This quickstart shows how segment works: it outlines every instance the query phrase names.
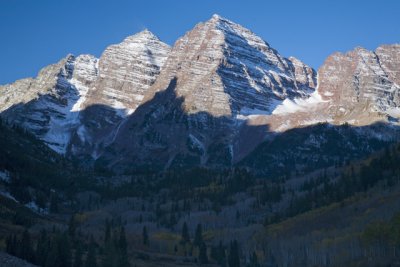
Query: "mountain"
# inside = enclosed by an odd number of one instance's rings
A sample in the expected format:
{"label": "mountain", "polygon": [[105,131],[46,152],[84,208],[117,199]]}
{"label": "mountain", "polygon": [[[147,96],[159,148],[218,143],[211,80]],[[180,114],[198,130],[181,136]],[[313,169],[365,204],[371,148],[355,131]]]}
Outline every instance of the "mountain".
{"label": "mountain", "polygon": [[253,168],[260,172],[267,174],[284,175],[288,169],[307,172],[334,164],[344,164],[352,159],[365,157],[372,153],[385,147],[399,138],[399,99],[400,91],[398,74],[400,54],[400,45],[385,45],[378,47],[374,53],[360,47],[344,54],[336,52],[328,58],[318,72],[318,84],[315,94],[307,100],[286,100],[273,111],[273,116],[264,118],[264,122],[283,133],[262,143],[242,160],[239,165]]}
{"label": "mountain", "polygon": [[98,61],[98,75],[96,80],[90,88],[88,94],[83,101],[84,106],[80,115],[81,125],[77,128],[75,136],[70,141],[69,153],[76,156],[90,154],[93,158],[97,157],[99,146],[104,146],[113,141],[120,126],[128,115],[132,114],[142,101],[147,90],[152,85],[159,74],[170,50],[169,46],[162,42],[147,29],[137,34],[127,37],[122,43],[109,46],[103,53]]}
{"label": "mountain", "polygon": [[[90,55],[70,56],[41,70],[36,78],[28,78],[0,87],[0,110],[3,118],[28,130],[57,152],[68,157],[75,157],[120,171],[147,168],[164,169],[185,166],[229,166],[237,164],[258,169],[267,165],[267,170],[288,159],[288,155],[298,155],[295,149],[301,147],[308,162],[314,157],[312,153],[319,152],[326,163],[336,160],[328,148],[347,145],[347,155],[340,160],[361,156],[381,148],[397,138],[400,113],[399,81],[400,45],[383,45],[374,52],[359,48],[345,54],[335,53],[328,58],[318,72],[294,57],[286,58],[251,31],[215,14],[209,21],[198,24],[177,41],[171,48],[147,30],[126,38],[122,43],[109,46],[98,59]],[[285,152],[265,149],[274,142],[278,143],[298,132],[305,138],[290,138]],[[260,161],[267,154],[272,156],[272,161]],[[341,131],[343,124],[351,127]],[[326,127],[314,126],[326,122]],[[378,145],[368,146],[370,142]],[[312,130],[300,130],[305,127]]]}
{"label": "mountain", "polygon": [[[322,147],[340,147],[349,144],[343,152],[349,154],[344,158],[366,155],[390,142],[397,136],[397,130],[390,126],[386,128],[384,123],[380,126],[362,127],[385,121],[396,125],[396,121],[390,118],[388,112],[393,111],[398,102],[392,100],[392,108],[373,110],[367,115],[361,108],[368,99],[354,103],[360,110],[351,117],[341,117],[333,110],[341,110],[342,106],[350,107],[347,103],[353,99],[350,95],[338,99],[330,98],[329,84],[325,80],[325,76],[334,80],[335,75],[339,76],[344,84],[351,83],[355,74],[346,71],[347,77],[341,73],[348,61],[340,60],[335,67],[329,66],[329,58],[320,71],[319,76],[314,70],[295,58],[285,58],[254,34],[241,26],[215,15],[209,21],[199,24],[176,42],[158,78],[145,97],[145,102],[120,130],[114,141],[102,156],[102,163],[122,167],[134,164],[141,166],[148,164],[153,167],[166,168],[188,165],[230,165],[243,161],[258,169],[268,166],[269,170],[276,169],[277,164],[290,159],[285,154],[294,155],[310,153],[311,158]],[[278,133],[285,133],[283,139],[292,134],[292,129],[315,125],[319,123],[327,123],[338,126],[347,123],[356,127],[344,131],[330,127],[313,127],[314,135],[306,131],[306,138],[293,138],[288,140],[290,145],[283,151],[270,149],[270,142],[281,142],[276,137]],[[359,73],[362,79],[376,79],[371,72]],[[338,160],[333,153],[323,160],[331,163]],[[247,158],[264,158],[259,164],[250,163]],[[271,150],[266,154],[265,149],[257,149],[262,143]],[[369,97],[378,97],[381,91],[375,90]],[[374,69],[373,63],[365,63],[367,69]],[[299,146],[304,147],[304,152],[293,151]],[[270,162],[265,159],[270,153],[274,159]],[[322,154],[328,154],[336,150],[323,150]],[[392,54],[399,50],[393,45]],[[376,143],[381,145],[368,146],[367,143]],[[364,142],[355,141],[357,136]],[[371,84],[365,84],[366,91]],[[354,89],[346,88],[342,90],[350,91]],[[360,61],[351,60],[354,64]],[[289,166],[283,165],[283,169]]]}
{"label": "mountain", "polygon": [[176,78],[178,82],[176,89],[177,97],[184,97],[184,109],[186,113],[191,114],[206,112],[214,117],[248,115],[263,113],[270,113],[275,106],[277,101],[287,98],[302,97],[307,96],[315,89],[316,77],[314,70],[295,59],[290,60],[283,57],[267,43],[249,30],[215,14],[209,21],[197,25],[176,42],[155,85],[149,91],[148,100],[152,99],[154,92],[165,90],[172,79]]}
{"label": "mountain", "polygon": [[[315,71],[294,58],[286,59],[255,34],[239,25],[215,15],[208,21],[197,25],[176,42],[156,82],[148,91],[143,104],[120,129],[114,143],[109,146],[111,151],[102,156],[113,163],[128,164],[126,158],[138,164],[162,165],[160,167],[178,166],[182,164],[232,164],[243,153],[240,147],[241,131],[250,127],[246,122],[248,117],[264,114],[271,114],[275,107],[285,99],[307,98],[315,91],[316,77]],[[256,137],[252,146],[262,141],[263,135],[261,139]]]}
{"label": "mountain", "polygon": [[31,78],[20,80],[12,84],[1,87],[0,103],[3,118],[13,123],[21,126],[27,129],[48,144],[51,148],[59,153],[65,153],[71,137],[76,127],[80,125],[78,112],[81,108],[82,102],[88,92],[88,87],[94,81],[97,74],[96,65],[97,61],[94,57],[87,55],[76,57],[69,55],[58,63],[49,66],[41,70],[36,78]]}
{"label": "mountain", "polygon": [[319,71],[319,92],[324,100],[334,103],[334,105],[330,105],[328,109],[329,117],[336,121],[348,121],[358,125],[369,124],[375,119],[379,119],[379,117],[386,116],[390,119],[397,121],[400,113],[399,105],[400,103],[400,78],[398,72],[400,65],[399,61],[400,57],[400,45],[384,45],[377,48],[374,52],[358,47],[352,51],[344,54],[340,53],[335,53],[329,57]]}
{"label": "mountain", "polygon": [[98,141],[113,134],[114,126],[120,122],[137,107],[143,97],[144,92],[154,81],[166,57],[169,47],[148,31],[146,30],[142,32],[127,38],[120,44],[112,45],[105,50],[100,59],[90,55],[82,55],[77,57],[69,55],[56,64],[46,67],[40,71],[37,77],[20,80],[12,84],[0,87],[0,108],[3,118],[27,129],[41,139],[54,150],[62,154],[92,153]]}

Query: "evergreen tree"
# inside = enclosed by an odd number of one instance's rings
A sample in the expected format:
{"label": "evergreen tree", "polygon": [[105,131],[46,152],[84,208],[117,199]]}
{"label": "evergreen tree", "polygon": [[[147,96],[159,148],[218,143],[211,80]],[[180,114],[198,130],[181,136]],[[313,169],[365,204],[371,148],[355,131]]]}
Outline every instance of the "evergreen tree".
{"label": "evergreen tree", "polygon": [[238,243],[235,239],[232,243],[231,241],[229,252],[228,261],[229,267],[240,267],[240,261],[239,252]]}
{"label": "evergreen tree", "polygon": [[30,262],[33,262],[34,258],[34,252],[32,244],[31,236],[28,230],[26,229],[23,233],[21,242],[19,254],[18,256],[21,258],[26,260]]}
{"label": "evergreen tree", "polygon": [[187,224],[185,221],[182,228],[181,243],[183,244],[190,243],[190,238]]}
{"label": "evergreen tree", "polygon": [[11,255],[16,255],[17,251],[17,239],[15,235],[11,235],[7,237],[6,242],[6,252]]}
{"label": "evergreen tree", "polygon": [[171,213],[169,222],[169,226],[170,226],[172,230],[175,224],[176,226],[177,221],[176,218],[175,213]]}
{"label": "evergreen tree", "polygon": [[70,237],[73,238],[75,237],[76,228],[76,224],[75,215],[72,215],[69,222],[68,227],[68,232]]}
{"label": "evergreen tree", "polygon": [[69,238],[67,233],[62,233],[64,234],[60,234],[57,239],[58,253],[58,260],[60,264],[58,265],[61,267],[70,267],[71,265],[71,257],[72,259],[71,248]]}
{"label": "evergreen tree", "polygon": [[82,267],[83,265],[82,258],[83,252],[82,247],[79,243],[77,247],[77,249],[76,247],[74,258],[74,262],[73,267]]}
{"label": "evergreen tree", "polygon": [[58,200],[55,194],[54,193],[51,197],[50,202],[50,212],[53,213],[58,213],[59,211],[58,204]]}
{"label": "evergreen tree", "polygon": [[107,220],[106,219],[105,234],[104,240],[106,247],[107,245],[111,240],[111,226],[109,221]]}
{"label": "evergreen tree", "polygon": [[200,247],[203,243],[202,231],[202,227],[201,224],[198,224],[196,228],[195,236],[194,238],[193,245]]}
{"label": "evergreen tree", "polygon": [[217,260],[220,266],[222,267],[226,267],[226,256],[225,249],[222,243],[222,241],[219,242],[218,251],[218,260]]}
{"label": "evergreen tree", "polygon": [[85,263],[85,267],[97,267],[96,253],[96,249],[95,244],[93,237],[91,237],[91,241],[90,242],[86,259]]}
{"label": "evergreen tree", "polygon": [[46,263],[46,259],[47,259],[50,248],[49,241],[47,234],[48,233],[44,230],[42,230],[39,237],[36,248],[36,263],[41,266],[44,266]]}
{"label": "evergreen tree", "polygon": [[125,231],[124,227],[122,226],[120,230],[119,243],[118,241],[119,246],[119,248],[118,246],[119,252],[118,267],[130,267],[127,252],[127,243]]}
{"label": "evergreen tree", "polygon": [[126,254],[127,252],[127,243],[125,231],[125,228],[122,226],[120,230],[119,241],[119,248],[122,253]]}
{"label": "evergreen tree", "polygon": [[57,267],[59,266],[58,257],[58,248],[57,244],[53,241],[52,243],[51,241],[51,248],[47,255],[46,261],[44,266],[47,267]]}
{"label": "evergreen tree", "polygon": [[104,244],[104,259],[102,263],[102,267],[115,267],[117,263],[117,259],[118,255],[116,248],[118,242],[113,237],[111,233],[111,224],[107,219],[106,222]]}
{"label": "evergreen tree", "polygon": [[147,246],[149,242],[148,232],[147,231],[147,227],[145,226],[144,225],[142,235],[143,241],[143,245]]}
{"label": "evergreen tree", "polygon": [[111,240],[107,242],[104,247],[104,259],[102,263],[102,266],[105,267],[115,267],[117,263],[117,259],[118,255],[116,248],[113,242],[112,243]]}
{"label": "evergreen tree", "polygon": [[199,260],[200,264],[206,264],[208,263],[207,248],[204,242],[202,242],[199,249]]}
{"label": "evergreen tree", "polygon": [[260,267],[260,264],[259,264],[257,255],[255,251],[254,251],[250,257],[250,261],[248,267]]}

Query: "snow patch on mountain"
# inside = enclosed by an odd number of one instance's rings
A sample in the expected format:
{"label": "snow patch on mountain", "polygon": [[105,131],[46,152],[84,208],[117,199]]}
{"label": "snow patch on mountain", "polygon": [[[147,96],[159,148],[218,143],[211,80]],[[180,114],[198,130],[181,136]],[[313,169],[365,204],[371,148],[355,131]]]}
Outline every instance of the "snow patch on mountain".
{"label": "snow patch on mountain", "polygon": [[0,181],[2,181],[6,183],[10,183],[11,182],[11,178],[9,172],[5,170],[1,171],[0,172]]}
{"label": "snow patch on mountain", "polygon": [[305,98],[296,98],[292,100],[290,99],[286,99],[279,105],[273,110],[272,114],[277,115],[285,114],[294,113],[301,111],[306,111],[315,108],[321,103],[330,102],[326,100],[323,100],[321,96],[318,92],[319,91],[316,91],[309,96],[311,97]]}
{"label": "snow patch on mountain", "polygon": [[200,151],[204,153],[206,150],[204,144],[193,135],[191,134],[189,134],[190,145],[191,145],[196,148],[200,150]]}
{"label": "snow patch on mountain", "polygon": [[[60,103],[47,102],[42,104],[51,107],[52,111],[55,115],[51,116],[49,121],[48,130],[42,138],[52,149],[61,154],[65,154],[68,145],[69,145],[72,133],[81,126],[80,113],[87,98],[90,84],[95,80],[98,72],[96,67],[98,59],[90,55],[82,55],[75,58],[73,57],[69,62],[70,73],[66,73],[63,75],[59,75],[57,86],[62,88],[62,96],[64,100]],[[47,107],[43,106],[44,110]]]}
{"label": "snow patch on mountain", "polygon": [[1,195],[16,202],[17,203],[19,203],[17,199],[14,197],[8,192],[0,190],[0,195]]}

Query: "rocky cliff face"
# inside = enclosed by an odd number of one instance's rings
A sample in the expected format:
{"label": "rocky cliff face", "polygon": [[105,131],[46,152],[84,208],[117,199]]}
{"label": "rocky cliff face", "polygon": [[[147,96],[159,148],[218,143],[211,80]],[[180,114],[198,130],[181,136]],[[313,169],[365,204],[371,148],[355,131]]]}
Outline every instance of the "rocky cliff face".
{"label": "rocky cliff face", "polygon": [[318,83],[317,90],[307,99],[284,100],[274,111],[272,116],[259,117],[253,120],[253,124],[268,124],[270,128],[282,133],[277,138],[268,138],[252,152],[247,154],[240,164],[249,167],[255,167],[259,171],[268,174],[276,172],[280,175],[284,174],[288,169],[315,169],[328,166],[334,162],[343,162],[368,155],[374,151],[381,149],[399,138],[399,128],[400,108],[398,78],[400,45],[386,45],[377,48],[375,52],[359,48],[344,54],[340,53],[335,53],[328,58],[318,72]]}
{"label": "rocky cliff face", "polygon": [[122,43],[109,46],[100,57],[98,64],[98,75],[90,90],[87,98],[84,102],[84,109],[80,116],[81,124],[76,133],[70,141],[70,152],[75,155],[85,155],[89,154],[96,159],[103,148],[112,143],[121,126],[124,122],[128,115],[132,114],[141,103],[148,88],[152,85],[159,74],[170,50],[169,46],[160,41],[157,37],[147,30],[145,30],[137,34],[127,37]]}
{"label": "rocky cliff face", "polygon": [[316,72],[295,58],[287,59],[283,57],[267,43],[249,30],[215,14],[209,21],[196,25],[194,29],[189,32],[177,41],[155,85],[149,92],[146,99],[152,99],[154,93],[165,89],[173,78],[177,78],[178,82],[175,91],[178,97],[184,97],[184,110],[190,114],[206,112],[215,117],[222,116],[236,116],[240,114],[248,115],[263,113],[271,113],[276,104],[285,98],[306,97],[314,91],[316,83]]}
{"label": "rocky cliff face", "polygon": [[[120,129],[111,147],[113,152],[109,155],[104,155],[108,160],[120,164],[128,159],[140,164],[160,164],[167,167],[189,163],[200,164],[230,164],[236,160],[237,146],[241,127],[247,127],[245,122],[249,116],[271,114],[277,104],[285,99],[308,98],[315,89],[316,79],[315,71],[298,60],[285,58],[255,34],[239,25],[215,15],[208,21],[197,25],[176,42],[163,68],[154,85],[150,87],[140,110],[129,119]],[[263,140],[262,135],[254,140],[253,146]],[[115,151],[125,151],[119,154]]]}
{"label": "rocky cliff face", "polygon": [[393,117],[398,117],[399,113],[400,98],[398,80],[400,46],[397,45],[379,47],[375,52],[364,49],[359,47],[345,54],[339,53],[335,53],[329,57],[319,71],[319,86],[318,91],[323,99],[331,102],[327,115],[337,122],[349,122],[353,124],[362,125],[369,124],[374,120],[378,120],[384,118],[384,116]]}
{"label": "rocky cliff face", "polygon": [[[177,41],[172,49],[147,30],[126,38],[122,43],[109,46],[99,59],[89,55],[69,56],[58,63],[43,69],[35,79],[25,79],[0,87],[0,109],[4,118],[24,127],[46,142],[50,147],[60,153],[95,159],[104,164],[119,169],[135,166],[151,165],[163,168],[185,165],[231,165],[243,159],[263,142],[291,129],[308,126],[323,122],[335,125],[348,124],[356,126],[363,126],[381,122],[391,126],[399,124],[400,45],[383,45],[374,52],[359,48],[344,54],[336,53],[329,57],[317,73],[313,69],[294,57],[285,58],[259,37],[247,29],[215,14],[210,20],[198,24]],[[384,138],[382,132],[367,131],[370,138]]]}
{"label": "rocky cliff face", "polygon": [[89,55],[83,55],[76,57],[70,55],[56,64],[47,67],[40,71],[37,77],[20,80],[12,84],[0,87],[0,108],[3,117],[10,121],[28,129],[59,153],[86,154],[95,156],[96,146],[108,138],[112,138],[112,134],[127,115],[132,113],[140,103],[147,88],[153,83],[159,72],[170,48],[147,30],[125,39],[122,43],[108,47],[99,59]]}
{"label": "rocky cliff face", "polygon": [[79,114],[89,89],[96,77],[97,73],[96,65],[97,61],[93,56],[87,55],[76,57],[70,55],[56,64],[49,66],[41,70],[36,79],[31,78],[20,80],[10,85],[3,86],[0,90],[0,107],[2,112],[2,116],[12,123],[22,126],[33,133],[48,144],[51,148],[60,153],[65,153],[69,144],[70,138],[76,127],[80,125]]}
{"label": "rocky cliff face", "polygon": [[147,29],[137,34],[128,37],[121,43],[109,46],[103,53],[99,59],[98,70],[99,74],[89,96],[88,101],[85,102],[85,107],[96,104],[105,105],[119,111],[124,116],[133,112],[142,101],[147,88],[153,84],[160,71],[166,59],[170,49],[169,46],[162,42]]}

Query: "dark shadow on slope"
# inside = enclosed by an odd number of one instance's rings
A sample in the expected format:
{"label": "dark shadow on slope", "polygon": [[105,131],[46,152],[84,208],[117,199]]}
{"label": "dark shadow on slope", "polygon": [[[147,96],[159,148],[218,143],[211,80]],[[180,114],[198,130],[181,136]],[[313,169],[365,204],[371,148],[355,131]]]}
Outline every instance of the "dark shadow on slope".
{"label": "dark shadow on slope", "polygon": [[[18,125],[28,129],[37,136],[41,136],[47,132],[46,126],[50,124],[52,117],[52,113],[54,118],[61,118],[65,116],[63,109],[68,109],[68,106],[73,106],[78,100],[79,93],[76,87],[67,81],[71,78],[74,70],[72,62],[76,58],[69,55],[62,66],[59,62],[53,65],[60,64],[59,68],[58,70],[50,71],[50,74],[53,74],[57,76],[53,93],[41,94],[36,98],[26,103],[21,103],[15,104],[1,113],[1,117],[10,123]],[[71,103],[67,103],[69,99]]]}
{"label": "dark shadow on slope", "polygon": [[[106,149],[104,155],[99,161],[101,165],[105,164],[132,171],[138,168],[162,170],[168,168],[177,168],[204,165],[208,167],[223,166],[231,166],[233,158],[233,148],[231,144],[233,137],[232,128],[235,123],[230,116],[215,117],[206,112],[201,112],[189,115],[183,108],[184,99],[176,95],[175,89],[179,81],[174,77],[166,89],[155,94],[154,98],[143,104],[131,115],[120,129],[115,142]],[[268,129],[268,126],[255,126],[259,128],[263,128],[265,133]]]}
{"label": "dark shadow on slope", "polygon": [[384,123],[376,123],[366,126],[352,126],[346,125],[336,126],[325,123],[321,123],[311,126],[292,129],[282,133],[274,135],[271,139],[264,142],[237,164],[239,166],[246,167],[253,170],[262,175],[281,176],[288,176],[312,172],[311,171],[332,166],[342,166],[356,159],[361,159],[375,152],[383,149],[400,140],[400,128],[391,126]]}
{"label": "dark shadow on slope", "polygon": [[[268,125],[250,125],[245,122],[240,122],[229,116],[216,117],[206,112],[190,114],[183,107],[184,98],[177,96],[175,90],[179,82],[176,78],[171,80],[169,86],[156,94],[153,98],[139,106],[134,113],[124,118],[117,116],[122,111],[103,105],[93,105],[80,112],[79,116],[84,125],[71,125],[71,142],[68,147],[69,157],[73,151],[84,165],[96,161],[96,168],[106,171],[111,169],[118,172],[132,173],[141,170],[164,170],[170,168],[187,168],[198,166],[213,168],[238,166],[245,167],[266,176],[287,175],[296,172],[306,172],[319,168],[340,164],[348,160],[361,158],[398,140],[399,128],[393,127],[383,124],[376,124],[364,127],[338,126],[322,124],[290,130],[283,133],[270,132]],[[41,99],[50,97],[45,95],[26,104],[17,104],[0,115],[12,122],[23,126],[23,117],[35,112],[35,103],[40,103]],[[236,153],[243,153],[243,161],[235,162]],[[31,131],[35,134],[43,134],[42,131]],[[44,116],[51,111],[45,109]],[[47,129],[45,124],[43,129]]]}
{"label": "dark shadow on slope", "polygon": [[119,115],[125,113],[125,110],[121,109],[115,109],[107,105],[95,104],[87,107],[78,114],[83,125],[78,126],[71,136],[71,141],[68,147],[68,156],[78,157],[85,162],[89,163],[98,157],[106,146],[110,144],[118,133],[119,127],[126,119],[126,117]]}
{"label": "dark shadow on slope", "polygon": [[[124,113],[124,110],[119,110],[103,105],[97,105],[91,106],[84,110],[71,112],[72,107],[79,101],[79,91],[70,81],[74,71],[72,62],[76,59],[70,55],[65,61],[55,64],[53,70],[49,70],[50,75],[54,75],[57,79],[51,92],[44,94],[39,94],[38,97],[26,103],[18,103],[13,105],[1,113],[0,117],[4,119],[9,125],[17,125],[26,129],[44,142],[54,150],[58,152],[65,152],[65,155],[70,155],[72,151],[80,157],[85,159],[85,163],[90,162],[92,153],[98,145],[93,139],[97,139],[102,141],[108,137],[107,133],[112,131],[113,127],[123,119],[118,114]],[[34,80],[33,86],[38,86]],[[84,123],[82,126],[80,122]]]}
{"label": "dark shadow on slope", "polygon": [[[92,105],[81,111],[75,112],[62,113],[55,109],[49,105],[44,108],[43,103],[57,103],[62,107],[62,100],[57,99],[52,95],[42,95],[38,98],[25,103],[19,103],[2,112],[0,115],[9,125],[17,125],[25,129],[56,151],[59,149],[65,150],[65,156],[71,158],[76,158],[83,163],[91,165],[93,159],[112,139],[115,135],[115,128],[125,119],[117,114],[126,112],[104,105]],[[78,120],[73,120],[63,125],[54,121],[57,120],[68,122],[68,116],[78,118]],[[50,132],[52,127],[61,127],[56,131]],[[67,137],[70,143],[62,143]]]}
{"label": "dark shadow on slope", "polygon": [[[237,106],[238,101],[246,103],[265,114],[269,113],[277,107],[283,99],[281,99],[275,94],[286,95],[290,99],[305,96],[297,92],[300,90],[306,93],[311,93],[311,89],[303,84],[296,84],[295,75],[295,70],[293,64],[287,59],[283,57],[284,62],[279,59],[277,51],[266,44],[277,57],[280,62],[270,62],[266,59],[266,55],[259,50],[249,44],[249,41],[239,35],[225,35],[225,42],[227,46],[224,50],[225,57],[227,60],[226,64],[221,65],[218,70],[218,74],[222,77],[222,81],[224,84],[224,91],[234,100],[231,104],[231,110],[239,110],[244,107]],[[277,73],[283,72],[275,64],[288,65],[288,68],[292,75],[293,81],[285,78],[285,76],[281,76],[281,81],[277,81],[273,75],[270,76],[271,87],[266,87],[265,84],[259,83],[256,80],[263,80],[265,75],[265,70],[271,70]],[[255,85],[250,84],[249,79],[254,79]],[[255,87],[261,88],[259,92]]]}
{"label": "dark shadow on slope", "polygon": [[[96,121],[90,119],[90,114],[93,113],[91,108],[86,112],[89,116],[82,116],[84,112],[71,112],[72,108],[77,104],[80,98],[80,92],[70,81],[73,76],[74,68],[73,64],[76,58],[73,56],[69,56],[58,63],[45,68],[46,78],[49,79],[54,76],[56,79],[54,83],[50,82],[50,88],[44,88],[42,82],[38,83],[37,77],[29,86],[36,86],[35,90],[46,91],[47,93],[38,95],[37,97],[26,103],[17,103],[1,113],[0,116],[10,124],[18,125],[26,129],[42,140],[54,150],[60,153],[69,154],[71,148],[68,142],[70,139],[78,141],[74,147],[87,147],[91,140],[82,140],[87,129],[94,128],[100,128],[109,129],[110,124],[113,124],[118,121],[117,114],[123,111],[104,106],[100,109],[95,111],[100,114],[97,114]],[[87,127],[80,127],[80,118],[87,117]],[[82,150],[84,154],[88,150]],[[78,149],[77,154],[80,154]]]}
{"label": "dark shadow on slope", "polygon": [[[166,89],[157,93],[155,97],[142,105],[132,114],[121,128],[115,142],[108,147],[99,162],[103,165],[107,165],[115,169],[123,169],[130,172],[143,168],[147,169],[160,170],[168,168],[187,168],[198,166],[213,168],[238,166],[247,168],[264,176],[274,176],[294,174],[298,172],[305,173],[317,169],[335,165],[341,165],[348,161],[362,158],[399,140],[399,128],[380,123],[362,127],[355,127],[347,125],[335,126],[328,124],[321,124],[289,130],[282,133],[270,131],[268,125],[250,125],[244,122],[237,128],[239,122],[228,116],[215,117],[205,112],[189,114],[183,108],[184,99],[176,95],[175,89],[179,81],[175,77]],[[238,163],[234,162],[235,153],[242,153],[238,150],[243,150],[246,157]]]}

